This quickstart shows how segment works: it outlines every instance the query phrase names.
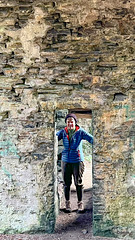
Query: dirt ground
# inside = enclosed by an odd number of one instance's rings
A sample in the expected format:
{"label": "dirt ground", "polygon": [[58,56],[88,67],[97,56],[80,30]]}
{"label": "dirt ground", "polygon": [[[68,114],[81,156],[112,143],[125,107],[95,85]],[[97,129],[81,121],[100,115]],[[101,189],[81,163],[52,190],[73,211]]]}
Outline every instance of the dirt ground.
{"label": "dirt ground", "polygon": [[75,191],[71,192],[72,212],[70,213],[65,213],[64,202],[62,206],[61,204],[61,208],[59,214],[57,218],[56,226],[54,234],[43,234],[29,235],[25,234],[9,235],[0,235],[0,240],[71,240],[69,239],[76,240],[83,240],[87,239],[92,240],[114,240],[114,238],[93,237],[92,230],[92,190],[88,190],[84,192],[83,197],[85,209],[84,213],[80,213],[82,214],[77,213],[77,200],[76,193]]}

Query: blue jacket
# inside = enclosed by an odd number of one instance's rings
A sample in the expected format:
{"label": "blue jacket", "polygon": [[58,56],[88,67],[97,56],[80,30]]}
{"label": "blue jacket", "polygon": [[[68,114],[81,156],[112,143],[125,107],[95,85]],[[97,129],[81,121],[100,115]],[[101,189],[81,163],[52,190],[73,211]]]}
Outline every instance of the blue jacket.
{"label": "blue jacket", "polygon": [[85,131],[82,127],[81,129],[77,124],[76,129],[76,130],[72,137],[70,141],[69,140],[68,131],[67,127],[66,127],[55,134],[58,136],[58,140],[64,139],[63,140],[64,150],[62,152],[62,161],[72,163],[81,162],[79,161],[84,161],[84,158],[82,148],[82,140],[86,140],[90,143],[93,144],[93,136]]}

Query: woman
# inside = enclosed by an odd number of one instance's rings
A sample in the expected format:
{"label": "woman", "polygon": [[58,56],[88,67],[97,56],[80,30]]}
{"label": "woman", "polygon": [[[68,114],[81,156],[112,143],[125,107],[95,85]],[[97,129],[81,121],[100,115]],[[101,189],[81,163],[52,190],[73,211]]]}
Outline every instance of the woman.
{"label": "woman", "polygon": [[82,186],[83,188],[82,181],[82,177],[84,170],[84,162],[83,164],[84,158],[82,148],[82,140],[86,140],[90,143],[93,144],[93,136],[85,131],[85,130],[77,125],[77,118],[75,114],[70,113],[69,115],[68,113],[65,119],[66,127],[58,132],[57,131],[58,140],[64,139],[63,140],[64,149],[62,152],[62,172],[64,183],[64,191],[66,202],[66,212],[71,212],[70,199],[70,188],[72,181],[72,175],[73,175],[77,193],[78,203],[78,212],[82,212],[84,209],[82,199]]}

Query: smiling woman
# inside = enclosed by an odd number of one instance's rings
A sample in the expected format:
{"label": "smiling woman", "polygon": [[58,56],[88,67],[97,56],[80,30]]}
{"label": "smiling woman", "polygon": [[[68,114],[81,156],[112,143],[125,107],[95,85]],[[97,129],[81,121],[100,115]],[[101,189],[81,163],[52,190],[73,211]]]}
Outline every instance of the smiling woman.
{"label": "smiling woman", "polygon": [[70,189],[72,181],[72,175],[74,178],[74,183],[76,188],[78,203],[78,212],[82,212],[84,209],[82,199],[82,188],[83,190],[82,178],[84,170],[84,162],[83,164],[84,159],[82,147],[82,140],[86,140],[90,143],[93,144],[93,136],[87,132],[77,124],[77,118],[75,114],[71,113],[70,113],[66,115],[65,119],[66,127],[57,132],[58,140],[63,140],[63,144],[64,148],[62,152],[62,159],[61,163],[62,169],[62,173],[64,184],[64,192],[66,203],[65,201],[66,208],[66,212],[71,212],[70,199]]}

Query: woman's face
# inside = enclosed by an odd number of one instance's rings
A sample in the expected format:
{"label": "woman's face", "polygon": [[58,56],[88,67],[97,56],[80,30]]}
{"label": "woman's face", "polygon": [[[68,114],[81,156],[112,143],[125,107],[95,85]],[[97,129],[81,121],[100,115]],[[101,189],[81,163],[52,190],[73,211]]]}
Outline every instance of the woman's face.
{"label": "woman's face", "polygon": [[75,121],[76,120],[72,117],[68,118],[67,117],[66,125],[67,123],[67,127],[70,131],[71,130],[75,129],[75,124],[76,126]]}

